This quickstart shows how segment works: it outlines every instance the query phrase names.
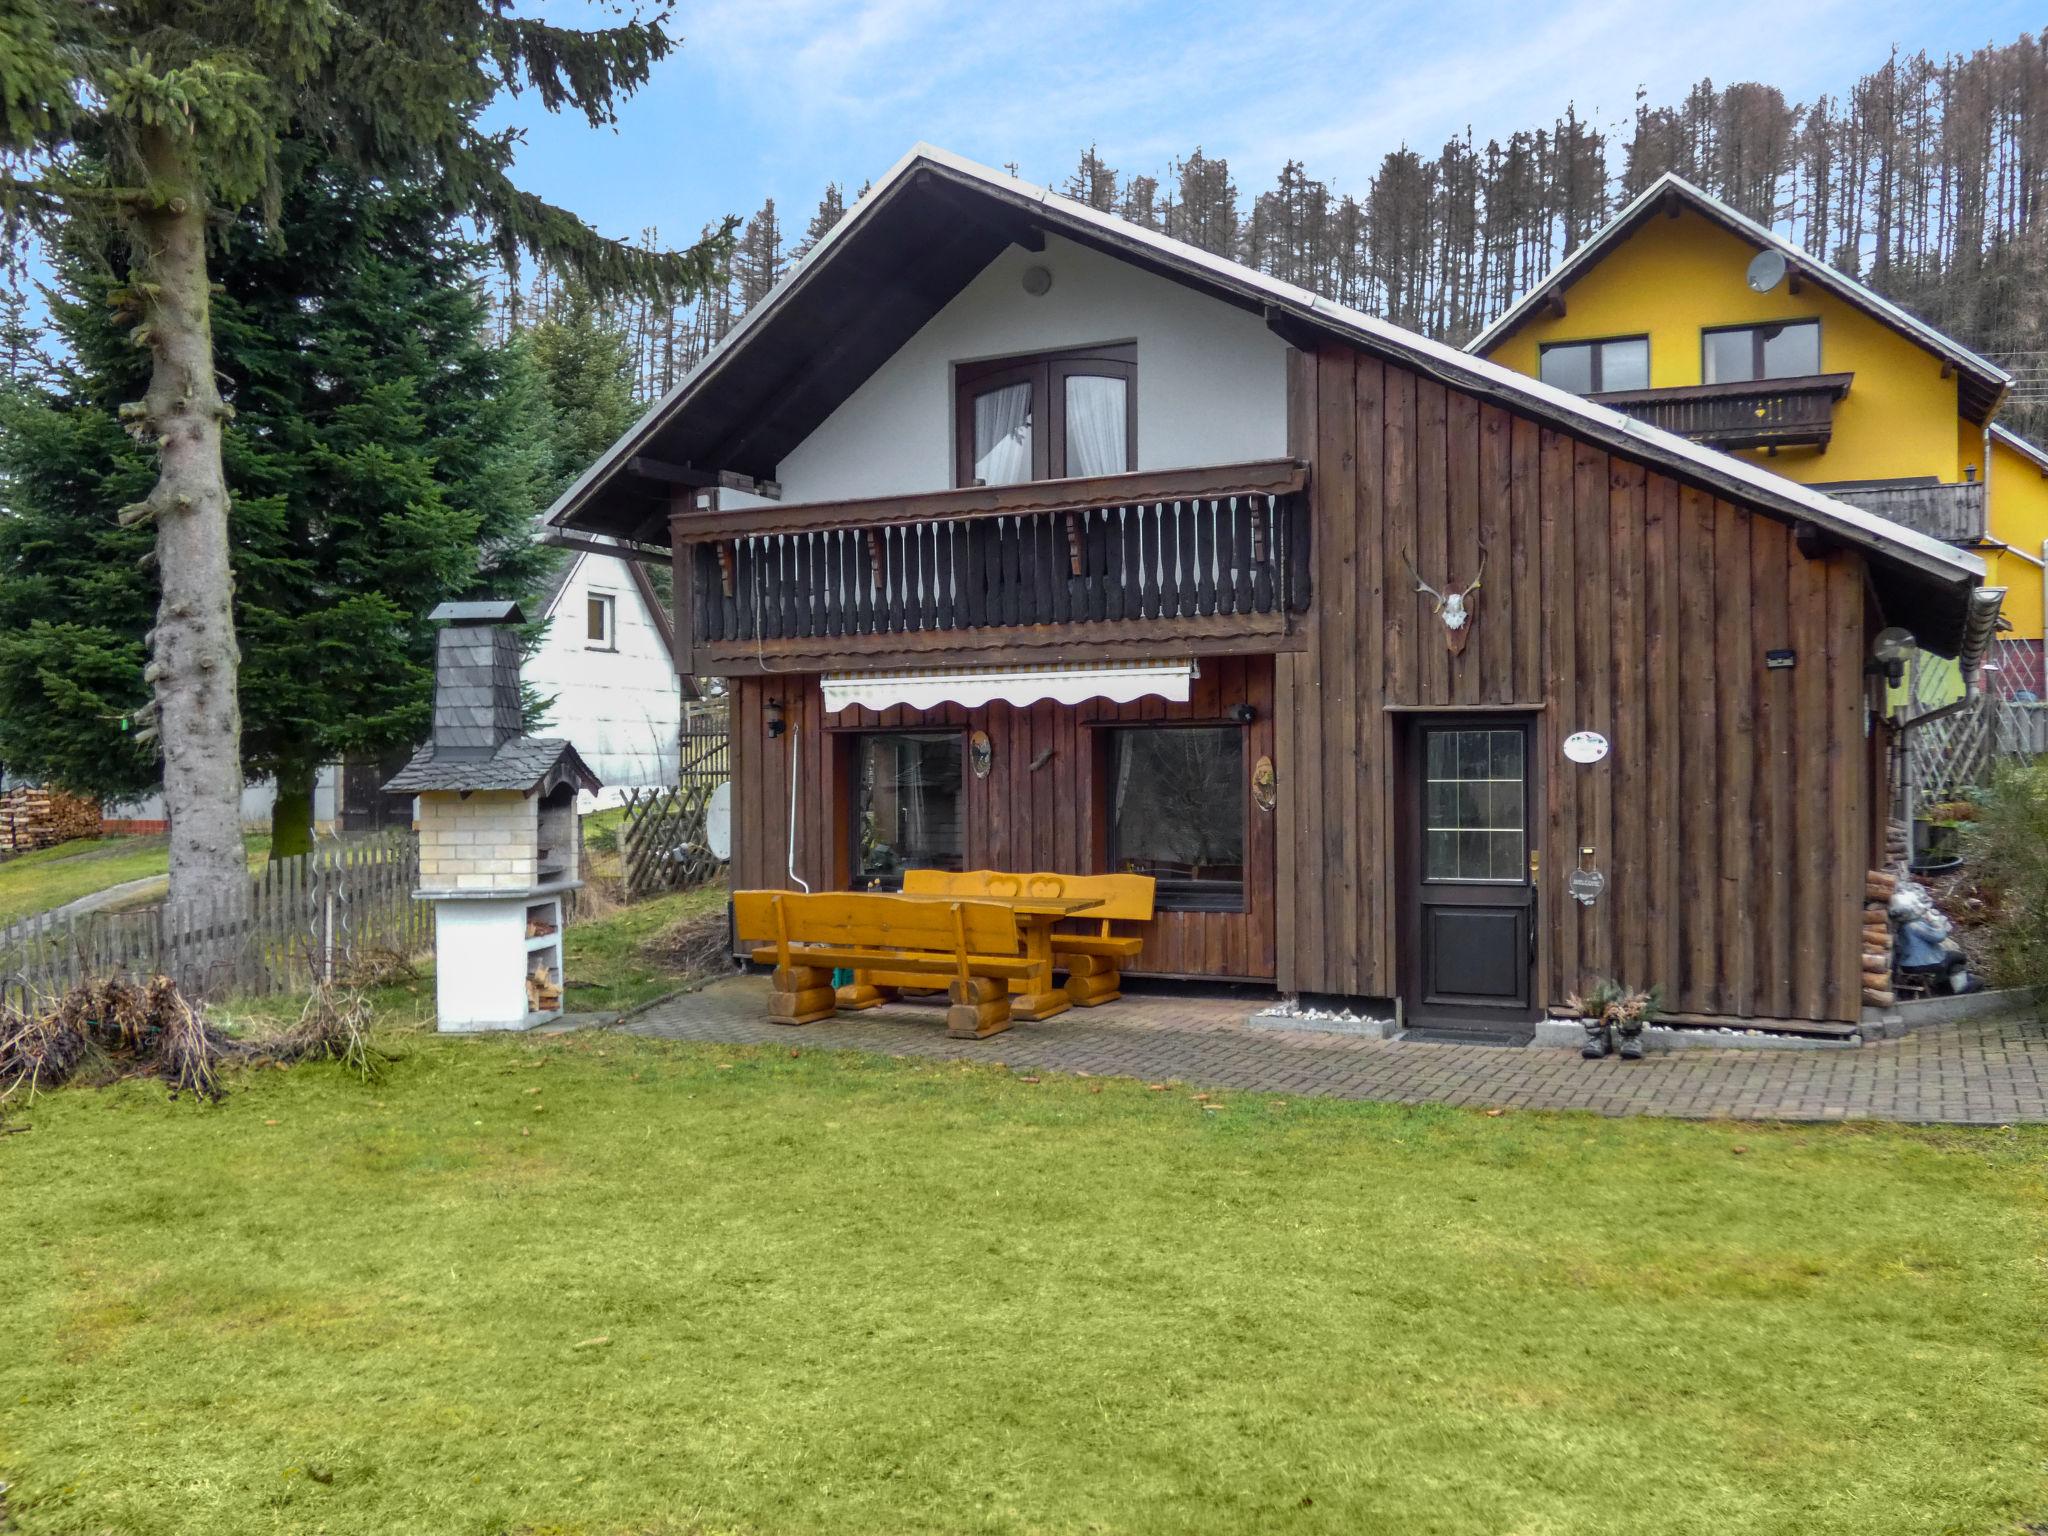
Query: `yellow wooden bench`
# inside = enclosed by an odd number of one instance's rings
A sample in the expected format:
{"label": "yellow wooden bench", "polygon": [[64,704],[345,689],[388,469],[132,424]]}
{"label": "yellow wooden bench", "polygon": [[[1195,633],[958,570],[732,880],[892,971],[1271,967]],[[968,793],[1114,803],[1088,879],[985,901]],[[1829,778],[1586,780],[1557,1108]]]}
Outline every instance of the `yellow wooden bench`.
{"label": "yellow wooden bench", "polygon": [[905,894],[1012,899],[1022,896],[1097,900],[1100,904],[1077,916],[1076,921],[1099,925],[1096,933],[1055,932],[1051,937],[1054,965],[1069,972],[1065,990],[1074,1004],[1093,1007],[1120,997],[1121,967],[1141,953],[1143,937],[1113,932],[1112,922],[1149,922],[1153,920],[1156,883],[1153,877],[1133,874],[1082,875],[1041,872],[1020,874],[987,870],[958,872],[913,868],[904,873]]}
{"label": "yellow wooden bench", "polygon": [[[754,947],[754,961],[775,966],[770,1016],[774,1022],[798,1025],[831,1016],[839,1007],[864,1008],[884,1000],[886,991],[875,984],[877,976],[949,986],[948,1035],[961,1038],[984,1038],[1012,1026],[1008,982],[1037,968],[1021,952],[1015,915],[1002,906],[968,900],[932,901],[878,893],[797,893],[778,891],[741,891],[734,894],[735,938]],[[855,985],[834,991],[831,972],[839,967],[855,971]]]}

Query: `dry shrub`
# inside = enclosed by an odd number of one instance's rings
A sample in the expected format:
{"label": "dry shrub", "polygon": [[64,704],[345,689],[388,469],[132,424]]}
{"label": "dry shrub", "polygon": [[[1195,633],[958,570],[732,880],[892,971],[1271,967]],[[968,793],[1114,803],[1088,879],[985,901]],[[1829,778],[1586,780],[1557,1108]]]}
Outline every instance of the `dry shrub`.
{"label": "dry shrub", "polygon": [[580,923],[597,920],[614,915],[626,905],[623,881],[618,876],[585,870],[585,884],[574,894],[573,920]]}
{"label": "dry shrub", "polygon": [[344,988],[360,991],[421,981],[421,974],[412,956],[394,948],[364,945],[353,948],[336,979]]}
{"label": "dry shrub", "polygon": [[643,951],[653,962],[670,971],[693,977],[707,976],[730,969],[727,916],[722,909],[681,918],[648,941]]}
{"label": "dry shrub", "polygon": [[104,1062],[118,1076],[157,1076],[178,1090],[217,1100],[224,1093],[218,1076],[223,1063],[247,1057],[249,1050],[209,1024],[202,1009],[185,998],[171,977],[158,975],[142,988],[121,977],[82,982],[43,1006],[0,1010],[0,1102],[22,1091],[29,1097],[63,1085],[89,1066]]}
{"label": "dry shrub", "polygon": [[372,1008],[361,991],[351,986],[325,982],[316,985],[296,1023],[262,1043],[259,1048],[265,1059],[287,1063],[312,1060],[339,1062],[367,1083],[379,1077],[392,1059],[371,1042]]}

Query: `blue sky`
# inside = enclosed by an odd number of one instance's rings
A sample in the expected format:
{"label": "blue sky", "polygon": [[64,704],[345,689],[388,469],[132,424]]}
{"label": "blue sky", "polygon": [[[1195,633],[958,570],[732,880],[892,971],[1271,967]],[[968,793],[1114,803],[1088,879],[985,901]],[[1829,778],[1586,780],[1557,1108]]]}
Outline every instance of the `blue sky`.
{"label": "blue sky", "polygon": [[[772,195],[793,238],[829,179],[857,189],[922,138],[993,165],[1016,161],[1026,179],[1058,182],[1091,140],[1113,167],[1157,173],[1194,145],[1228,158],[1241,191],[1262,189],[1291,155],[1343,191],[1362,192],[1381,156],[1405,141],[1428,152],[1469,124],[1479,140],[1551,121],[1568,102],[1604,126],[1627,122],[1639,84],[1659,103],[1674,101],[1697,79],[1768,81],[1798,100],[1844,88],[1896,45],[1939,53],[2010,41],[2039,21],[2013,0],[1944,8],[1916,0],[1729,0],[1682,6],[1570,0],[1548,5],[1465,0],[1426,4],[1229,4],[1206,0],[1040,0],[1029,6],[937,0],[679,0],[672,25],[686,40],[608,132],[549,116],[529,99],[502,105],[497,115],[528,130],[518,174],[527,187],[582,214],[608,234],[631,236],[650,226],[679,243],[718,215],[750,212]],[[582,0],[539,0],[539,10],[562,25],[592,24],[603,10]]]}

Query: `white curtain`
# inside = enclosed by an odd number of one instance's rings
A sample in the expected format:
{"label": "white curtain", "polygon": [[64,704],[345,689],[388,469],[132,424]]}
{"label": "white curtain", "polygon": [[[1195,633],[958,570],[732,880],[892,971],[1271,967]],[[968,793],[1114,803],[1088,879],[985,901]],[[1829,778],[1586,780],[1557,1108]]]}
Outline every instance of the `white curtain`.
{"label": "white curtain", "polygon": [[1126,381],[1120,377],[1070,375],[1065,381],[1066,475],[1088,476],[1124,473],[1128,468],[1126,429]]}
{"label": "white curtain", "polygon": [[1032,478],[1031,409],[1031,385],[1021,382],[979,394],[974,401],[974,476],[987,486],[1027,482]]}

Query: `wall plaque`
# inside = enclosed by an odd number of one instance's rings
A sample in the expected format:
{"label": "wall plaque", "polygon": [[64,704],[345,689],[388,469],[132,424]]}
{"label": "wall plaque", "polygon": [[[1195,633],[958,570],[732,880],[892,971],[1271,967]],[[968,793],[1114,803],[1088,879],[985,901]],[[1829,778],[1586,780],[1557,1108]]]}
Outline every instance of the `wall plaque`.
{"label": "wall plaque", "polygon": [[1582,905],[1590,908],[1604,891],[1606,881],[1601,871],[1581,868],[1574,871],[1569,878],[1567,884],[1568,893]]}
{"label": "wall plaque", "polygon": [[1604,735],[1591,731],[1577,731],[1567,736],[1562,744],[1564,755],[1573,762],[1583,764],[1597,763],[1608,755],[1609,743]]}

